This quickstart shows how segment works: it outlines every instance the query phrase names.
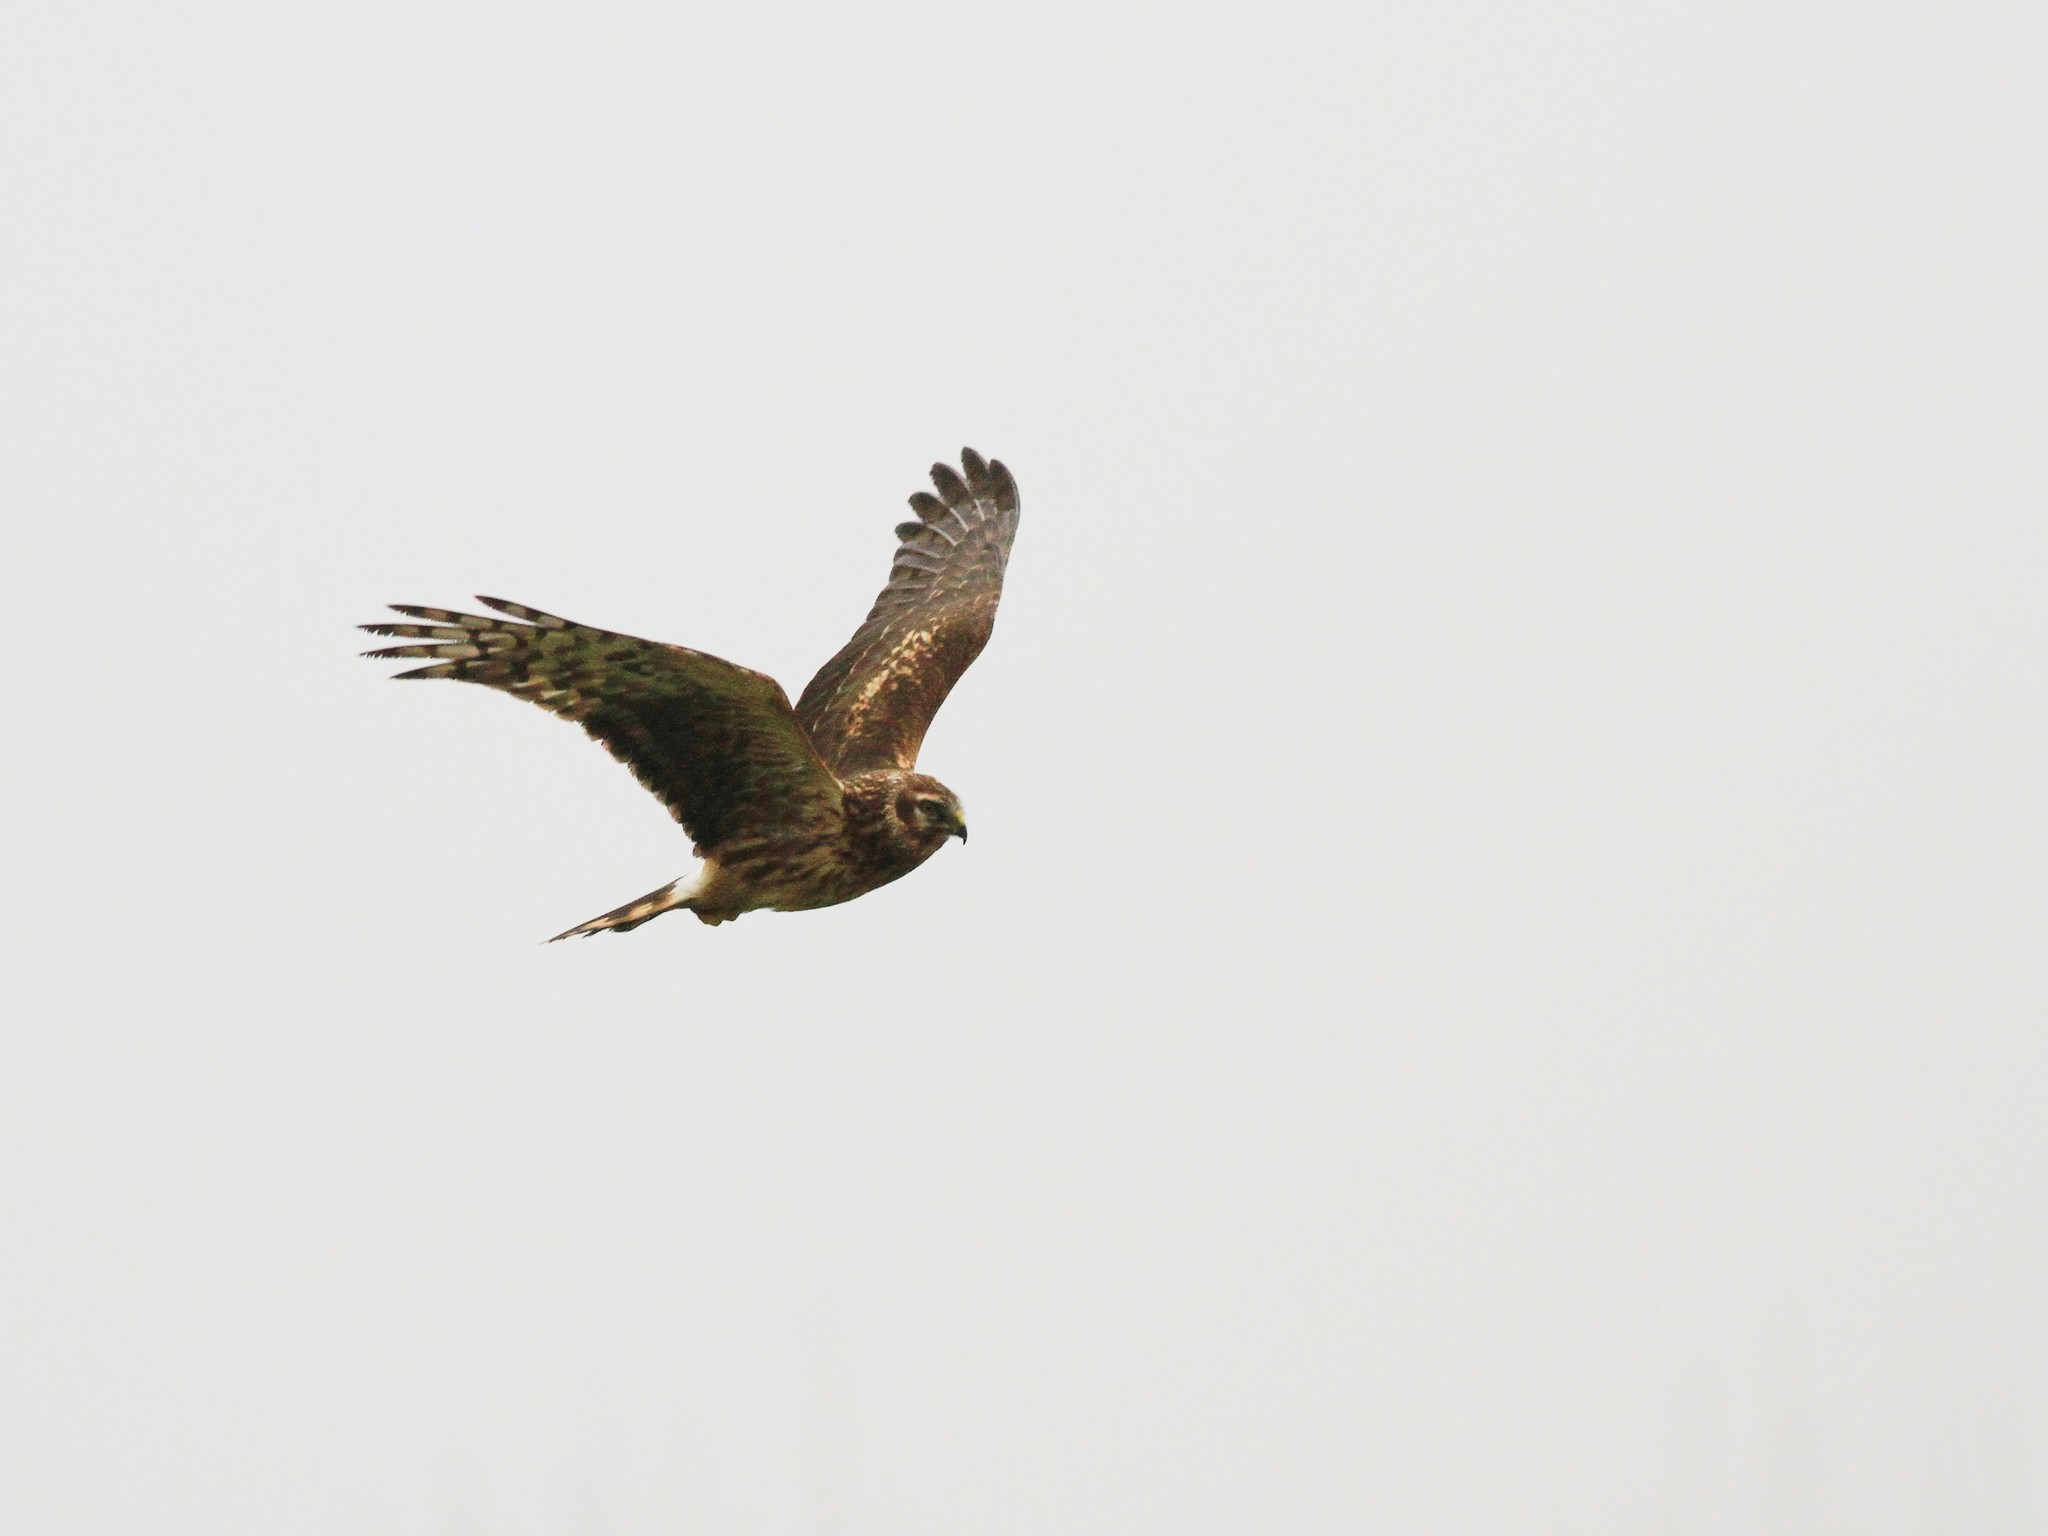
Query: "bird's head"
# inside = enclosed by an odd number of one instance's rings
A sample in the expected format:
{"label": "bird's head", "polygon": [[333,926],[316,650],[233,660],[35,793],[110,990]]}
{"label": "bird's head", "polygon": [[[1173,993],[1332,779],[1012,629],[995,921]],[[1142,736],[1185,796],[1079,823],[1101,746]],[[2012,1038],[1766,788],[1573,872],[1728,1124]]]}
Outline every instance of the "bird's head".
{"label": "bird's head", "polygon": [[892,809],[896,819],[912,839],[934,849],[950,837],[957,836],[964,842],[967,837],[967,826],[958,797],[941,783],[925,775],[912,774],[904,777],[894,797]]}

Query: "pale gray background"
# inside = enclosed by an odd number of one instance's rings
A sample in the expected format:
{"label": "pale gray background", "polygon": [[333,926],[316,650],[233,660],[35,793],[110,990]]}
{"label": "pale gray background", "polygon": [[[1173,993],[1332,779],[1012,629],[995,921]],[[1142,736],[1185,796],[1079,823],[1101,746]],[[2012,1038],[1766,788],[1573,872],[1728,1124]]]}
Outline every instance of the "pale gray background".
{"label": "pale gray background", "polygon": [[[11,667],[0,1096],[0,1528],[24,1533],[553,1533],[1986,1532],[2048,1531],[2048,1031],[2044,1031],[2044,191],[2038,6],[756,7],[406,4],[20,7],[0,46],[0,468]],[[576,731],[482,690],[384,684],[349,629],[388,600],[455,603],[480,590],[732,656],[799,686],[867,609],[906,493],[965,441],[1014,465],[1027,509],[997,637],[931,733],[924,763],[964,795],[975,840],[850,908],[543,948],[535,941],[686,870],[664,812]]]}

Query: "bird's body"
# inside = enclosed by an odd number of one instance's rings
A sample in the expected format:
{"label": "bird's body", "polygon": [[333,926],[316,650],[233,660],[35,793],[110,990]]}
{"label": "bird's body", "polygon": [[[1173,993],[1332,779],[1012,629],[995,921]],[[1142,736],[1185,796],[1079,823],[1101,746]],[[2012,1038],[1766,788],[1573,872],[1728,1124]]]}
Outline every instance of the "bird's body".
{"label": "bird's body", "polygon": [[924,826],[898,815],[895,804],[900,795],[929,796],[941,806],[952,801],[951,792],[926,775],[881,769],[845,783],[837,821],[728,842],[693,874],[566,932],[561,938],[607,930],[624,932],[668,910],[687,909],[708,925],[725,922],[753,910],[807,911],[846,902],[910,873],[955,834],[942,817]]}
{"label": "bird's body", "polygon": [[692,836],[702,866],[696,873],[558,936],[629,930],[668,910],[689,910],[710,925],[759,909],[808,910],[851,900],[911,872],[951,836],[967,836],[957,797],[938,781],[915,771],[916,755],[931,717],[989,637],[1020,509],[1016,487],[1006,468],[964,451],[965,480],[943,464],[932,469],[941,496],[912,496],[919,522],[902,524],[891,578],[855,637],[814,678],[795,708],[775,680],[704,653],[598,630],[499,599],[478,599],[510,620],[409,605],[393,605],[423,623],[366,625],[371,632],[425,641],[372,652],[371,656],[434,658],[401,677],[443,677],[495,686],[575,721],[628,765]]}

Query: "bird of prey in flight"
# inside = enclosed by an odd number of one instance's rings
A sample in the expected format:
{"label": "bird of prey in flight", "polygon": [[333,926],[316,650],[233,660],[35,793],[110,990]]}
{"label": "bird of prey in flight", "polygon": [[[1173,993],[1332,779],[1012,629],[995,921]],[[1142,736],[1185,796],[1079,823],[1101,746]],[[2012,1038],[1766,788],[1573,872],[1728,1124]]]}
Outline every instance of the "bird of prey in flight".
{"label": "bird of prey in flight", "polygon": [[396,674],[401,678],[446,678],[482,684],[531,701],[579,725],[631,769],[691,836],[700,870],[555,937],[628,931],[667,911],[687,910],[713,925],[756,909],[803,910],[843,903],[911,872],[951,837],[968,835],[959,799],[938,780],[914,771],[918,750],[934,714],[990,637],[1021,505],[1015,481],[1004,466],[964,449],[960,473],[941,463],[930,472],[938,495],[920,491],[909,499],[917,519],[900,524],[891,574],[864,624],[808,684],[794,708],[775,679],[705,653],[597,629],[501,599],[478,598],[501,618],[412,605],[392,605],[415,622],[364,625],[369,632],[415,642],[366,653],[377,658],[428,658],[431,664]]}

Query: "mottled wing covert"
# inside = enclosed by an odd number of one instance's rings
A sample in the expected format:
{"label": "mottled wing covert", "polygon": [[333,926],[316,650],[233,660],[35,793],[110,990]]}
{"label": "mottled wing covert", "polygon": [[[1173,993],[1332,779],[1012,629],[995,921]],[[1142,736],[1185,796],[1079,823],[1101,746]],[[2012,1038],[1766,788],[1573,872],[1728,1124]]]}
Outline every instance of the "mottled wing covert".
{"label": "mottled wing covert", "polygon": [[877,768],[912,768],[931,718],[990,637],[1021,504],[1016,484],[1001,462],[986,462],[970,448],[961,454],[965,478],[943,463],[932,467],[938,497],[922,491],[909,499],[919,520],[898,525],[899,544],[889,579],[862,627],[808,684],[795,712],[827,763],[842,777]]}
{"label": "mottled wing covert", "polygon": [[629,767],[705,852],[731,840],[835,823],[841,793],[774,679],[704,653],[591,628],[503,600],[480,596],[479,601],[516,622],[421,606],[393,605],[395,610],[425,623],[362,625],[370,633],[425,641],[367,653],[380,658],[432,658],[436,663],[397,675],[402,678],[448,678],[490,686],[531,701],[579,725]]}

